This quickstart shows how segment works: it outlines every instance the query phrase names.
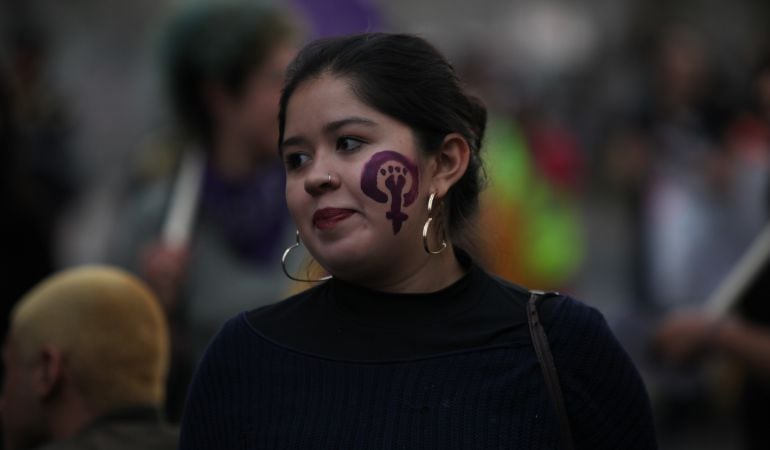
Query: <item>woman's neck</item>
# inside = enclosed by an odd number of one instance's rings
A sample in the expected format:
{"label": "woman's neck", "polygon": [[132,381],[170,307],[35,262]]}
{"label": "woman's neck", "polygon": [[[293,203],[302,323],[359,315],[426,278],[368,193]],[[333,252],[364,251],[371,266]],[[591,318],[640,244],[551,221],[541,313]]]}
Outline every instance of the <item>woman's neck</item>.
{"label": "woman's neck", "polygon": [[348,280],[363,287],[383,292],[396,293],[425,293],[438,291],[451,285],[460,279],[466,272],[458,260],[453,247],[449,245],[446,250],[437,255],[426,254],[416,262],[414,266],[402,266],[402,270],[387,278],[379,276],[368,279]]}

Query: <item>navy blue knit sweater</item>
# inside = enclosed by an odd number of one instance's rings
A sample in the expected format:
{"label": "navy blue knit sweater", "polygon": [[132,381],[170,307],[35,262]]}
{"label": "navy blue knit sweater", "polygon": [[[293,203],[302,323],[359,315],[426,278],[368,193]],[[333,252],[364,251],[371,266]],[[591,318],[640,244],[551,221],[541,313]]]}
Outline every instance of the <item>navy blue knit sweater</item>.
{"label": "navy blue knit sweater", "polygon": [[[446,289],[430,294],[387,294],[363,289],[335,279],[284,301],[232,318],[212,341],[199,366],[188,397],[181,433],[181,449],[558,449],[559,427],[529,336],[525,312],[528,291],[495,278],[474,266],[463,279]],[[636,370],[598,311],[568,297],[553,296],[540,303],[540,314],[551,344],[577,449],[656,449],[648,396]]]}

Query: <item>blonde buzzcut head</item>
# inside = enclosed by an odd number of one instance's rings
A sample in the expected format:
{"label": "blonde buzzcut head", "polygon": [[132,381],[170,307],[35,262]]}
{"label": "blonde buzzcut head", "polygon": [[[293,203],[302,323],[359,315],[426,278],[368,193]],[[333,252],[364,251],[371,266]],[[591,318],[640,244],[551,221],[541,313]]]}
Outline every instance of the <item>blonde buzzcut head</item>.
{"label": "blonde buzzcut head", "polygon": [[165,316],[157,299],[143,282],[125,271],[107,266],[85,266],[62,271],[44,280],[23,297],[13,310],[9,337],[20,358],[28,360],[36,357],[47,345],[62,352],[65,368],[75,386],[92,408],[98,411],[106,411],[143,404],[161,405],[165,397],[165,384],[169,361],[169,335]]}

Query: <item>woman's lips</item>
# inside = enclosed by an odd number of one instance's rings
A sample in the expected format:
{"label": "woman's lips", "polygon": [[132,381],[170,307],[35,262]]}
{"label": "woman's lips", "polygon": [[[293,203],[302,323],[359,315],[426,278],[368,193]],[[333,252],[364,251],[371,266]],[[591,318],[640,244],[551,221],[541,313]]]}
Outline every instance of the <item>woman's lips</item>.
{"label": "woman's lips", "polygon": [[350,217],[355,211],[349,209],[331,208],[324,208],[316,211],[313,215],[313,225],[320,230],[326,230],[334,227],[338,223]]}

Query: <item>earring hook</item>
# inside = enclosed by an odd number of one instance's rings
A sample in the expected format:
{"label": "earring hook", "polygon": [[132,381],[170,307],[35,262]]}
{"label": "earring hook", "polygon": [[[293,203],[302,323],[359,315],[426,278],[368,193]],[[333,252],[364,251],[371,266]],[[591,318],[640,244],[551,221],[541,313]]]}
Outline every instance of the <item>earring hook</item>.
{"label": "earring hook", "polygon": [[296,242],[284,250],[283,254],[281,259],[282,269],[284,273],[289,279],[300,282],[318,282],[328,280],[333,277],[330,275],[326,276],[319,279],[308,279],[298,278],[291,275],[288,271],[286,265],[286,261],[288,256],[294,249],[298,248],[301,244],[299,233],[299,230],[296,230]]}
{"label": "earring hook", "polygon": [[441,253],[447,248],[447,243],[445,239],[442,239],[441,246],[439,250],[434,251],[430,249],[428,242],[428,231],[433,218],[431,215],[433,207],[433,203],[437,194],[431,193],[428,200],[428,204],[427,208],[428,212],[428,218],[425,223],[422,230],[422,238],[424,250],[428,253],[432,255],[436,255]]}

